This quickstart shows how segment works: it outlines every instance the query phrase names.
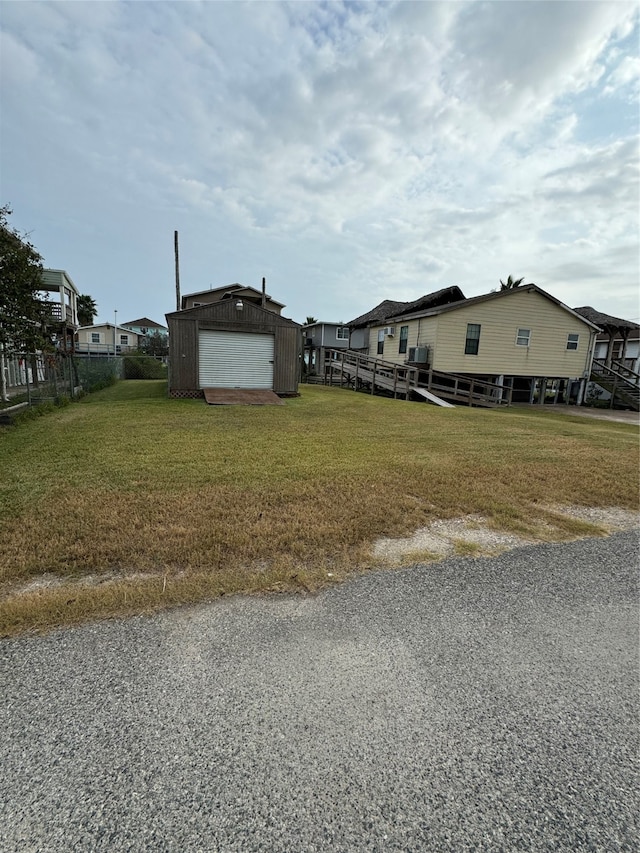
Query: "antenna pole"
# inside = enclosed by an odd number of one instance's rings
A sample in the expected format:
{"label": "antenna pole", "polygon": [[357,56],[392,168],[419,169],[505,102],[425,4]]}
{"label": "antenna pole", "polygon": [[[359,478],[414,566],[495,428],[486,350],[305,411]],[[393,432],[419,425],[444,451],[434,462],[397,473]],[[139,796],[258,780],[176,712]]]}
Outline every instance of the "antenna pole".
{"label": "antenna pole", "polygon": [[179,263],[178,230],[174,231],[174,243],[175,265],[176,298],[176,310],[181,310],[180,282]]}

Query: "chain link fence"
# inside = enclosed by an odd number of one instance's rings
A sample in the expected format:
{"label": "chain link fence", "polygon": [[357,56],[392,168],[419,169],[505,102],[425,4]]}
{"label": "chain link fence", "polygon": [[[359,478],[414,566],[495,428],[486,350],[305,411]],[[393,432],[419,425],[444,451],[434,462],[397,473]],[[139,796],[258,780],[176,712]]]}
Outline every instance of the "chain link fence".
{"label": "chain link fence", "polygon": [[17,400],[34,404],[59,401],[63,397],[74,398],[85,392],[90,392],[106,387],[124,375],[123,357],[80,357],[60,352],[22,354],[3,359],[0,367],[3,371],[5,380],[3,388],[10,400]]}

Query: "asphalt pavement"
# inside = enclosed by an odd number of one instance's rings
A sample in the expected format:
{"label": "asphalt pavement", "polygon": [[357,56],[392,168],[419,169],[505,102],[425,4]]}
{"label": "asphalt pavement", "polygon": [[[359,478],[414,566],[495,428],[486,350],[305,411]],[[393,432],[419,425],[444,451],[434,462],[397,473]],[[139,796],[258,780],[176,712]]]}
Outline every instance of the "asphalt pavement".
{"label": "asphalt pavement", "polygon": [[370,573],[313,596],[235,597],[154,616],[107,622],[0,642],[0,851],[14,851],[190,851],[346,851],[638,851],[639,753],[638,530],[605,538],[521,548],[491,559],[458,558],[406,570]]}

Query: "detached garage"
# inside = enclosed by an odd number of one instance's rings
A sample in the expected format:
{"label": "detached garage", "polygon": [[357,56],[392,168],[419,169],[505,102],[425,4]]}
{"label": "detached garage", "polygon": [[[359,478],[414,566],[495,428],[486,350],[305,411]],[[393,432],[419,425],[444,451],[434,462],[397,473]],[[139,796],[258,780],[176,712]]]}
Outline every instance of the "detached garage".
{"label": "detached garage", "polygon": [[240,298],[231,298],[166,315],[169,331],[169,397],[202,397],[206,389],[270,390],[281,396],[290,396],[298,393],[301,351],[301,325]]}

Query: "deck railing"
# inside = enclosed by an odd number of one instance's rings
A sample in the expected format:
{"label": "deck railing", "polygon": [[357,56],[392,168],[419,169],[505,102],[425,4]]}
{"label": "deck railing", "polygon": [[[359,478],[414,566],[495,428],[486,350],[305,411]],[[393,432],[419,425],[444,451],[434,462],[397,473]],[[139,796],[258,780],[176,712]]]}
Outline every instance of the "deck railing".
{"label": "deck railing", "polygon": [[[114,355],[114,346],[113,342],[107,343],[75,342],[75,352],[79,354]],[[138,351],[136,346],[116,344],[116,355],[119,355]]]}
{"label": "deck railing", "polygon": [[603,388],[610,393],[610,403],[611,409],[617,404],[630,407],[637,412],[640,408],[640,375],[620,362],[613,362],[610,367],[604,360],[594,359],[592,364],[591,381]]}
{"label": "deck railing", "polygon": [[511,405],[512,389],[508,386],[489,382],[473,377],[433,370],[430,366],[400,365],[350,350],[326,349],[323,370],[324,383],[353,386],[356,390],[367,386],[373,394],[382,390],[392,394],[394,398],[401,396],[407,398],[418,389],[425,390],[447,401],[479,406]]}

